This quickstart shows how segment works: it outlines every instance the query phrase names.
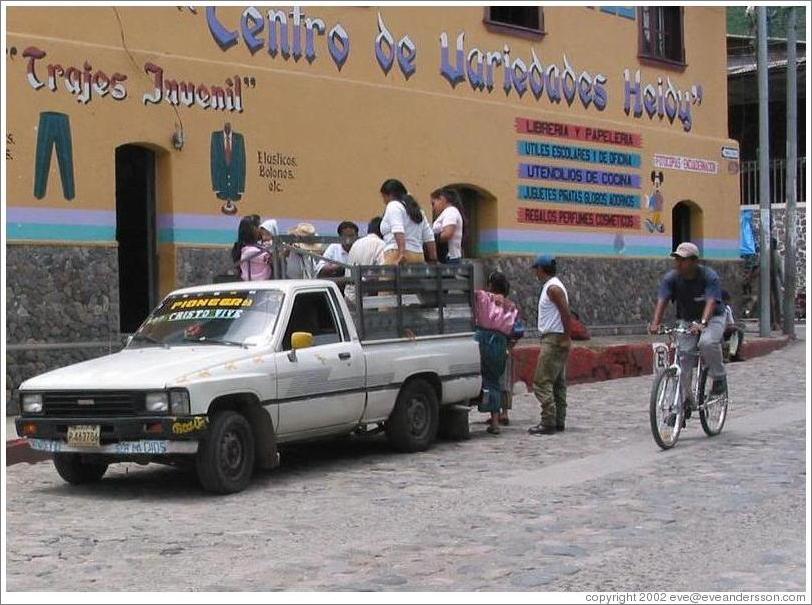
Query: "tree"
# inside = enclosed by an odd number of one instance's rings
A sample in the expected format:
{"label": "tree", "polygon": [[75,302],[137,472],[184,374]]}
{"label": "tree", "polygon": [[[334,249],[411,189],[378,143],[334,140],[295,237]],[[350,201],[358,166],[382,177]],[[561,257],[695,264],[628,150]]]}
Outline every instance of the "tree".
{"label": "tree", "polygon": [[[727,33],[739,35],[755,35],[755,28],[746,13],[746,7],[740,6],[727,7]],[[768,7],[769,29],[770,37],[786,38],[788,7]],[[796,28],[798,41],[805,41],[805,13],[806,7],[796,7]]]}

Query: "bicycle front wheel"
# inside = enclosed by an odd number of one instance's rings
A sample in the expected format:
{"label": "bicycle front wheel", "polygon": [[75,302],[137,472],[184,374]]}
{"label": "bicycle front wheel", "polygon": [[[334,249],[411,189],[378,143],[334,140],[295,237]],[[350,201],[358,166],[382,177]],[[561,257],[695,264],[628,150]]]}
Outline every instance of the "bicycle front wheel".
{"label": "bicycle front wheel", "polygon": [[723,395],[711,396],[712,380],[709,379],[707,368],[704,368],[699,378],[699,398],[698,405],[701,425],[705,433],[710,437],[717,435],[720,433],[725,423],[728,409],[728,392],[726,386]]}
{"label": "bicycle front wheel", "polygon": [[653,437],[658,446],[663,449],[669,449],[676,445],[682,427],[684,416],[684,409],[680,401],[679,384],[676,368],[669,368],[657,377],[652,388],[650,403],[650,424]]}

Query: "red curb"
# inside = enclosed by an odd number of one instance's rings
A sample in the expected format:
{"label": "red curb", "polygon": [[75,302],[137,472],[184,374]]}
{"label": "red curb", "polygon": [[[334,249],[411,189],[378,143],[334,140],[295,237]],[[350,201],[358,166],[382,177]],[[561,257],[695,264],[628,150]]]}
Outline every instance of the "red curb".
{"label": "red curb", "polygon": [[[567,369],[567,384],[577,384],[652,374],[653,356],[651,342],[609,346],[597,349],[575,345],[570,352]],[[529,391],[533,386],[533,380],[539,353],[539,346],[535,345],[516,346],[513,352],[514,360],[514,380],[524,382]],[[760,339],[755,341],[745,341],[742,348],[742,356],[745,360],[766,355],[785,346],[789,342],[786,337]]]}
{"label": "red curb", "polygon": [[6,466],[21,463],[25,463],[32,464],[46,460],[51,459],[51,454],[31,449],[26,439],[20,439],[6,440]]}

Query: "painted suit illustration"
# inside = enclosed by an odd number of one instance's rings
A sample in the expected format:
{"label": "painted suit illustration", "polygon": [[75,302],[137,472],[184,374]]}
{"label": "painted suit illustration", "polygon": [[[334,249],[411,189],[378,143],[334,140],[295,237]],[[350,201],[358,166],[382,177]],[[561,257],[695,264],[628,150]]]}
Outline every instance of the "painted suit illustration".
{"label": "painted suit illustration", "polygon": [[224,214],[234,214],[238,211],[234,202],[240,200],[245,189],[246,173],[246,155],[243,135],[232,130],[230,123],[226,123],[223,130],[212,132],[210,149],[212,190],[216,192],[218,199],[226,200],[221,209]]}

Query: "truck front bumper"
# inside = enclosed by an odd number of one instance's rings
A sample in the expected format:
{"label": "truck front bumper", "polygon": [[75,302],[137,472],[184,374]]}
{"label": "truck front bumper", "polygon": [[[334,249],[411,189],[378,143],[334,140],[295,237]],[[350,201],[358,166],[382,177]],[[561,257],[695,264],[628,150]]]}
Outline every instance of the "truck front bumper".
{"label": "truck front bumper", "polygon": [[[198,448],[198,441],[208,433],[208,420],[206,416],[175,417],[97,417],[67,418],[24,416],[14,420],[18,435],[26,437],[33,449],[55,453],[66,452],[130,455],[194,454]],[[99,425],[99,446],[73,445],[67,442],[68,426]]]}

